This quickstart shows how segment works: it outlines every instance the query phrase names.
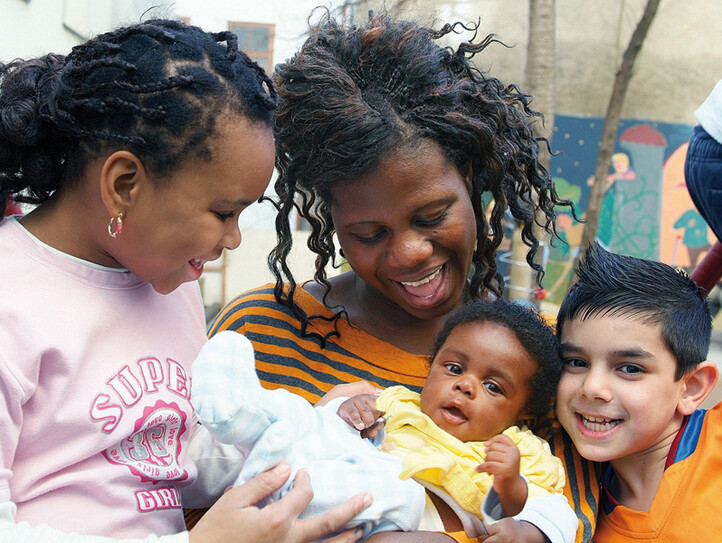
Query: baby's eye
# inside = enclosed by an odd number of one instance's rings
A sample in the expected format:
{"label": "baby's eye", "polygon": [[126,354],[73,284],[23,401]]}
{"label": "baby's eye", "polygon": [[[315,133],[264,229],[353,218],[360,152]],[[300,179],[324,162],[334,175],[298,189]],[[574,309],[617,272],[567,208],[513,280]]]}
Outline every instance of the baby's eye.
{"label": "baby's eye", "polygon": [[503,390],[496,383],[492,382],[484,382],[483,385],[488,390],[494,394],[503,394]]}
{"label": "baby's eye", "polygon": [[451,363],[447,363],[443,365],[447,370],[448,371],[453,374],[458,375],[462,374],[463,372],[462,368],[457,364]]}

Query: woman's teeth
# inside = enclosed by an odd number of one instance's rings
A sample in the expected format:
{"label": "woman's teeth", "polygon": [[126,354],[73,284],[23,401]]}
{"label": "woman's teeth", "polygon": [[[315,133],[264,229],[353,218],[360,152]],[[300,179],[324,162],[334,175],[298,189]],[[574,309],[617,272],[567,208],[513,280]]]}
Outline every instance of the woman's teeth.
{"label": "woman's teeth", "polygon": [[441,271],[442,267],[439,267],[438,269],[429,275],[422,279],[418,281],[414,281],[408,282],[401,281],[401,285],[402,284],[406,286],[417,287],[427,283],[434,279]]}

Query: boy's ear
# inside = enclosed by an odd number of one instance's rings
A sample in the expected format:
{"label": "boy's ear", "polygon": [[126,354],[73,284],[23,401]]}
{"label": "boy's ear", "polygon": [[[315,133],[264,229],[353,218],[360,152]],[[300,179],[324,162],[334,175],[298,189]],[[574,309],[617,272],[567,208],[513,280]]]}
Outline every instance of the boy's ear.
{"label": "boy's ear", "polygon": [[102,199],[110,215],[115,216],[121,212],[125,212],[134,203],[139,187],[146,178],[146,170],[141,160],[134,154],[125,150],[113,152],[105,161],[101,173],[100,185]]}
{"label": "boy's ear", "polygon": [[681,397],[678,402],[677,411],[684,415],[691,415],[709,395],[712,391],[718,381],[719,373],[716,363],[709,361],[704,361],[696,366],[692,371],[681,378],[684,383],[684,389]]}

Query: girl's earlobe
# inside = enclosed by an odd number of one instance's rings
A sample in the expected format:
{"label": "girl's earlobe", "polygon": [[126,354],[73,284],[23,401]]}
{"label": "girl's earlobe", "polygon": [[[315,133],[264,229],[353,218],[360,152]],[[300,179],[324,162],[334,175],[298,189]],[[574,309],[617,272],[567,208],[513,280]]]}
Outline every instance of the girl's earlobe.
{"label": "girl's earlobe", "polygon": [[134,154],[124,149],[113,153],[106,158],[101,171],[100,180],[101,196],[110,216],[116,216],[120,213],[124,212],[133,205],[138,188],[146,179],[146,170],[141,160]]}

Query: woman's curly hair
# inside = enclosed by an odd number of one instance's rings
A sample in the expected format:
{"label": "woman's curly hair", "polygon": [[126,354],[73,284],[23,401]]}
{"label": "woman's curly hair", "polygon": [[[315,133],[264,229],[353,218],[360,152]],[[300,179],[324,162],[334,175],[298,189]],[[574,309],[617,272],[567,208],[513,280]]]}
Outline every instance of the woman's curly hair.
{"label": "woman's curly hair", "polygon": [[[515,85],[506,85],[476,68],[470,60],[496,40],[492,34],[475,44],[477,25],[447,24],[436,31],[413,22],[394,20],[384,15],[372,15],[365,25],[357,28],[336,22],[327,11],[296,55],[275,67],[274,82],[280,97],[275,122],[278,212],[276,222],[278,242],[268,259],[276,280],[275,297],[301,320],[304,335],[309,318],[292,302],[296,283],[286,261],[292,246],[290,219],[294,208],[312,226],[307,246],[317,255],[314,279],[329,288],[324,267],[335,260],[334,227],[331,217],[332,189],[375,169],[382,159],[401,148],[412,146],[423,140],[433,140],[463,176],[470,168],[472,179],[471,198],[476,218],[477,239],[470,279],[470,295],[475,300],[491,292],[500,295],[504,285],[496,267],[496,251],[503,239],[502,220],[507,209],[523,225],[522,238],[529,248],[527,261],[541,279],[542,270],[533,258],[540,243],[532,230],[535,222],[554,236],[555,205],[572,205],[558,196],[549,175],[537,158],[543,139],[534,137],[530,124],[542,116],[529,108],[529,98]],[[472,40],[460,44],[455,50],[436,43],[448,33],[472,31]],[[481,196],[493,198],[495,204],[487,220]],[[290,292],[284,293],[283,282],[290,283]]]}
{"label": "woman's curly hair", "polygon": [[49,54],[39,58],[0,63],[0,209],[4,209],[8,198],[21,202],[40,204],[65,183],[77,179],[89,161],[101,152],[123,148],[135,153],[157,176],[164,176],[186,159],[212,159],[208,143],[218,115],[229,110],[271,127],[277,96],[272,82],[262,69],[237,47],[237,36],[230,32],[210,33],[178,21],[154,19],[105,33],[73,48],[68,56]]}

